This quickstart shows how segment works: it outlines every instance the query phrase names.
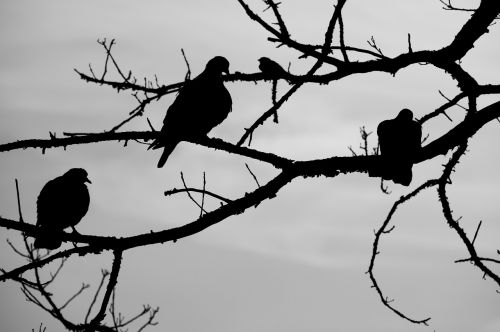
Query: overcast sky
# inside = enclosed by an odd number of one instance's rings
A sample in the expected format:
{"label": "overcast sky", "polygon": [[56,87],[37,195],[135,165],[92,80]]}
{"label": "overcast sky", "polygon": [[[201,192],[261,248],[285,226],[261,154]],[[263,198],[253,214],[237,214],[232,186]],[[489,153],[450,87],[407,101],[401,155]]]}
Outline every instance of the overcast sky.
{"label": "overcast sky", "polygon": [[[357,173],[333,178],[297,179],[279,192],[278,196],[239,216],[232,217],[186,240],[127,251],[118,283],[118,309],[130,317],[146,303],[160,307],[159,326],[148,331],[394,331],[467,331],[492,332],[500,330],[500,298],[493,283],[470,264],[453,264],[456,259],[468,257],[464,246],[443,219],[434,188],[409,203],[394,216],[395,231],[383,238],[375,272],[383,290],[397,308],[417,319],[431,316],[430,327],[410,325],[382,306],[367,274],[374,234],[396,199],[429,178],[438,176],[446,157],[442,156],[414,167],[414,180],[409,188],[390,184],[391,196],[380,193],[378,180]],[[260,26],[248,19],[236,0],[132,1],[5,0],[0,3],[0,131],[1,143],[30,138],[49,138],[49,133],[105,131],[124,119],[136,103],[129,94],[82,82],[72,69],[101,71],[105,54],[95,40],[116,38],[114,54],[124,70],[132,70],[138,79],[158,77],[160,84],[180,82],[187,70],[180,50],[184,48],[194,76],[202,71],[207,60],[218,54],[230,59],[230,71],[256,72],[260,56],[273,58],[298,75],[306,71],[312,60],[298,59],[299,54],[284,47],[276,49]],[[159,151],[147,151],[144,145],[111,142],[49,150],[44,153],[31,149],[0,154],[0,216],[17,219],[14,179],[19,179],[25,220],[35,224],[36,198],[45,183],[75,166],[87,169],[90,180],[91,208],[77,229],[84,234],[123,236],[174,227],[194,220],[199,212],[185,196],[166,199],[162,191],[181,186],[180,170],[190,186],[201,186],[205,171],[208,189],[234,199],[256,188],[244,164],[248,163],[262,184],[277,172],[271,167],[219,151],[183,143],[178,146],[163,169],[156,169]],[[400,109],[408,106],[418,118],[445,103],[438,90],[452,98],[457,92],[456,82],[431,66],[413,65],[394,76],[377,73],[353,76],[326,86],[306,85],[281,110],[279,125],[269,122],[255,132],[252,147],[300,160],[350,154],[347,146],[359,146],[359,126],[374,130],[380,121],[395,116]],[[365,47],[372,36],[388,57],[407,50],[407,33],[411,34],[413,50],[438,49],[450,42],[470,14],[442,11],[439,1],[384,0],[347,3],[344,14],[347,45]],[[457,168],[449,194],[456,217],[463,216],[461,225],[470,236],[480,220],[484,221],[476,244],[481,256],[494,256],[499,246],[500,225],[498,164],[500,152],[491,147],[500,140],[500,124],[492,121],[470,143],[469,151]],[[270,83],[226,83],[233,98],[233,113],[210,134],[235,143],[245,130],[271,103]],[[15,282],[0,284],[0,331],[30,331],[43,322],[50,332],[63,331],[63,327],[38,308],[26,302]],[[300,41],[321,44],[332,8],[332,1],[287,1],[280,6],[293,36]],[[461,64],[482,84],[498,84],[500,49],[498,24],[474,46]],[[111,255],[72,257],[54,291],[61,303],[84,282],[97,286],[101,268],[110,268]],[[6,237],[19,242],[18,232],[0,231],[0,266],[8,270],[24,263],[5,244]],[[172,95],[149,107],[146,116],[159,129]],[[428,122],[423,130],[432,140],[454,125],[444,118]],[[83,319],[90,296],[84,296],[67,311],[77,323]],[[124,129],[148,130],[145,116]],[[448,113],[458,122],[464,114],[458,106]],[[259,0],[249,3],[259,12],[266,8]],[[483,98],[479,106],[488,105],[492,99]],[[279,94],[287,85],[279,82]]]}

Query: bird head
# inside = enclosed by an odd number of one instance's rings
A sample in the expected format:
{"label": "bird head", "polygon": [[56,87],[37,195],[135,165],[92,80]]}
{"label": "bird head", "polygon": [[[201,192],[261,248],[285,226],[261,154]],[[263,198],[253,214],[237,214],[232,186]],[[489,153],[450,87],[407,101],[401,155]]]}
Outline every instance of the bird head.
{"label": "bird head", "polygon": [[205,70],[215,74],[219,75],[223,73],[229,74],[229,63],[227,59],[221,56],[217,56],[208,61],[208,62]]}
{"label": "bird head", "polygon": [[88,182],[86,183],[91,183],[91,182],[88,178],[88,174],[86,170],[81,168],[73,168],[69,170],[64,174],[64,177],[71,179],[71,180],[76,182],[83,183]]}
{"label": "bird head", "polygon": [[406,109],[401,110],[398,115],[397,117],[399,120],[408,121],[412,121],[413,119],[413,114],[411,110],[404,108]]}
{"label": "bird head", "polygon": [[[259,64],[259,69],[262,71],[264,71],[265,69],[266,64],[267,66],[273,61],[266,57],[260,57],[258,60]],[[263,69],[264,67],[264,70]]]}

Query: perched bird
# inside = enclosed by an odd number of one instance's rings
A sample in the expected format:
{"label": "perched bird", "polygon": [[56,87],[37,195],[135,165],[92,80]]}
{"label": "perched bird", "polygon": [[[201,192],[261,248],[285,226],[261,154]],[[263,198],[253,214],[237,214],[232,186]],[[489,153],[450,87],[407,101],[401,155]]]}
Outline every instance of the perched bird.
{"label": "perched bird", "polygon": [[259,68],[264,75],[265,78],[268,79],[276,80],[281,78],[285,78],[289,76],[289,73],[284,70],[279,64],[272,60],[266,57],[262,57],[258,59],[259,63]]}
{"label": "perched bird", "polygon": [[34,248],[57,249],[62,242],[58,237],[65,228],[72,227],[75,232],[74,228],[86,214],[88,210],[90,199],[86,183],[91,183],[85,170],[81,168],[72,168],[62,175],[46,183],[39,195],[37,201],[37,226],[40,227],[42,235],[35,240],[34,244]]}
{"label": "perched bird", "polygon": [[383,121],[377,126],[377,132],[382,160],[381,173],[382,178],[388,180],[407,186],[409,185],[412,179],[412,167],[416,155],[421,147],[421,140],[422,132],[421,125],[414,120],[412,111],[408,109],[402,109],[395,118]]}
{"label": "perched bird", "polygon": [[180,141],[193,138],[206,136],[212,129],[221,123],[228,115],[232,109],[232,100],[230,94],[223,84],[223,73],[229,74],[229,63],[227,59],[221,56],[217,56],[208,61],[203,72],[192,80],[186,82],[179,92],[175,100],[168,109],[164,120],[164,124],[159,136],[151,145],[148,149],[153,149],[164,148],[163,152],[158,163],[159,168],[163,166],[174,149]]}

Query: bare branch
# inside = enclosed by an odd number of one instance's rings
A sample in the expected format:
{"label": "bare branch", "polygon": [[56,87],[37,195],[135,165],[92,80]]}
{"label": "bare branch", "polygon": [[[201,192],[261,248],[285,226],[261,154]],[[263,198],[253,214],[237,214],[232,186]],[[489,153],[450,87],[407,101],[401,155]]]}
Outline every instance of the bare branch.
{"label": "bare branch", "polygon": [[24,223],[24,219],[23,218],[21,205],[20,196],[19,188],[18,184],[18,181],[19,180],[15,179],[16,191],[17,201],[18,209],[19,221],[22,223]]}
{"label": "bare branch", "polygon": [[385,297],[374,275],[374,269],[376,256],[380,253],[379,246],[381,235],[390,232],[392,228],[387,231],[387,227],[398,207],[417,195],[422,191],[438,184],[438,179],[432,179],[427,181],[408,194],[400,197],[393,205],[386,218],[376,233],[373,245],[372,254],[369,267],[367,272],[369,275],[374,287],[378,294],[382,303],[392,311],[402,318],[413,323],[427,325],[430,318],[420,319],[414,319],[409,317],[394,307],[390,303],[392,302]]}
{"label": "bare branch", "polygon": [[458,221],[453,218],[452,212],[448,198],[446,194],[446,186],[448,185],[451,174],[453,170],[459,161],[461,156],[465,154],[467,147],[467,141],[459,146],[446,166],[439,181],[438,191],[439,199],[441,203],[445,219],[449,226],[455,230],[466,247],[470,255],[472,261],[483,273],[494,281],[500,286],[500,276],[491,271],[480,259],[472,242],[468,238],[465,232],[458,223]]}
{"label": "bare branch", "polygon": [[90,304],[86,315],[84,321],[86,323],[88,323],[88,319],[93,308],[97,300],[98,296],[106,278],[109,276],[109,272],[106,270],[101,270],[101,274],[102,274],[100,282],[97,288],[93,298]]}
{"label": "bare branch", "polygon": [[191,71],[189,62],[188,62],[187,58],[183,49],[181,49],[182,54],[187,67],[187,70],[184,81],[186,82],[186,81],[190,80],[191,75]]}
{"label": "bare branch", "polygon": [[80,289],[64,303],[64,304],[58,309],[62,311],[65,307],[66,307],[77,297],[86,289],[89,288],[90,285],[83,283]]}
{"label": "bare branch", "polygon": [[253,178],[257,185],[257,187],[260,187],[260,184],[257,178],[250,168],[246,162],[245,165],[247,169]]}
{"label": "bare branch", "polygon": [[121,265],[122,256],[123,250],[114,250],[113,254],[114,258],[110,275],[107,287],[101,305],[99,312],[96,315],[91,321],[89,325],[93,326],[98,324],[104,319],[106,310],[113,290],[116,286],[117,280]]}
{"label": "bare branch", "polygon": [[478,233],[482,223],[482,221],[481,219],[477,227],[474,237],[472,241],[472,244],[473,246],[478,235]]}
{"label": "bare branch", "polygon": [[278,9],[278,5],[281,3],[276,3],[272,0],[264,0],[265,3],[272,9],[274,14],[276,18],[277,19],[281,34],[281,38],[287,39],[290,35],[282,17]]}
{"label": "bare branch", "polygon": [[[203,207],[191,194],[189,190],[186,189],[189,187],[187,187],[183,174],[183,172],[180,173],[182,182],[184,187],[184,192],[186,192],[191,201],[194,202],[201,211],[203,213],[207,213],[207,212]],[[204,191],[203,189],[202,194],[203,196]],[[200,216],[201,218],[201,215]]]}
{"label": "bare branch", "polygon": [[208,195],[213,197],[226,203],[229,203],[233,201],[229,199],[222,196],[209,191],[190,187],[187,187],[182,189],[177,189],[175,188],[164,192],[164,195],[167,196],[173,195],[179,193],[188,192],[195,192]]}

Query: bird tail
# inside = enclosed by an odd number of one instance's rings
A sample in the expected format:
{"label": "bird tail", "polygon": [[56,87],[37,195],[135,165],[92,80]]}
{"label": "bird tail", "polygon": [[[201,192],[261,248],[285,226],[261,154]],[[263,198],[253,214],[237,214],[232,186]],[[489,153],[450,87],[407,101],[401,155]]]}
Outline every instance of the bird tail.
{"label": "bird tail", "polygon": [[392,180],[395,184],[396,183],[400,184],[404,186],[408,186],[411,182],[412,178],[412,168],[410,165],[409,167],[405,167],[398,170],[393,175]]}
{"label": "bird tail", "polygon": [[157,149],[161,147],[162,146],[161,141],[160,139],[156,139],[156,140],[152,142],[149,146],[147,150],[153,149]]}
{"label": "bird tail", "polygon": [[[162,144],[164,147],[164,149],[160,158],[158,162],[157,167],[159,168],[163,167],[166,162],[168,158],[175,148],[179,142],[177,141],[168,140],[164,145]],[[153,147],[153,149],[155,149],[161,147],[161,145],[157,147]]]}

